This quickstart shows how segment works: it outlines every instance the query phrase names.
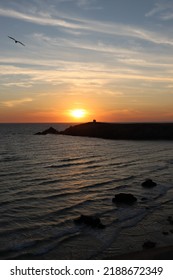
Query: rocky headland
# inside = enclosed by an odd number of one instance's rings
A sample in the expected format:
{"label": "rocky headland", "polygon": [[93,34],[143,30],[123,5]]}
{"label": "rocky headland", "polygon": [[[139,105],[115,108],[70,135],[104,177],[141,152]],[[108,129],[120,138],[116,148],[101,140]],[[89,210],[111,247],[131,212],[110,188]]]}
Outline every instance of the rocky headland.
{"label": "rocky headland", "polygon": [[35,133],[38,135],[54,134],[58,134],[76,136],[91,137],[107,139],[124,140],[173,140],[173,123],[107,123],[92,121],[94,122],[90,122],[71,126],[63,131],[58,131],[52,127],[42,132]]}

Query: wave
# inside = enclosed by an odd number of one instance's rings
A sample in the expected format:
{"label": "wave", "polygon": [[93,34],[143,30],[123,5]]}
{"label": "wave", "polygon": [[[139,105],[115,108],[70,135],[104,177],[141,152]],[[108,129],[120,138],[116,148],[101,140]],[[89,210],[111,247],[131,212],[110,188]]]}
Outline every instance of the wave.
{"label": "wave", "polygon": [[75,162],[71,163],[59,164],[54,164],[44,167],[47,168],[56,168],[54,169],[63,168],[77,166],[83,166],[83,165],[87,167],[85,168],[94,168],[94,165],[88,166],[91,164],[96,163],[96,160],[93,160],[91,161]]}

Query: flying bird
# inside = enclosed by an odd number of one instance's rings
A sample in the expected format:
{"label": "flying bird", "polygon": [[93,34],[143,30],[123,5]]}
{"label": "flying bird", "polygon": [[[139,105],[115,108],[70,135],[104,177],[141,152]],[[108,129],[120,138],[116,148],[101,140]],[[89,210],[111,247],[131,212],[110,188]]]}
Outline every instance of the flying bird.
{"label": "flying bird", "polygon": [[12,37],[8,36],[10,39],[14,40],[15,43],[18,43],[24,46],[26,46],[21,42]]}

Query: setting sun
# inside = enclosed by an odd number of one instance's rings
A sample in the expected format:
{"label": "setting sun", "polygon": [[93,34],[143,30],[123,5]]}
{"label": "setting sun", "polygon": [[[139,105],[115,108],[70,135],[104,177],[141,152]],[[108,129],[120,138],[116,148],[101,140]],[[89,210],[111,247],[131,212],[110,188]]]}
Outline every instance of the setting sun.
{"label": "setting sun", "polygon": [[73,111],[72,109],[70,113],[72,117],[79,119],[85,117],[87,113],[86,110],[82,109],[74,109]]}

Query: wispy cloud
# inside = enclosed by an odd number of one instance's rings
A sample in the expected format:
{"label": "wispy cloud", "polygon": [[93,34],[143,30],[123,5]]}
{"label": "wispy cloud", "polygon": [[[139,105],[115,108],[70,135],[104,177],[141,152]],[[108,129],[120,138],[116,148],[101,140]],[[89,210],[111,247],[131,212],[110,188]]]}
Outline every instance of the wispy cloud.
{"label": "wispy cloud", "polygon": [[[70,4],[70,3],[76,7],[86,10],[98,10],[102,9],[102,6],[100,4],[100,0],[56,0],[56,4],[60,4],[60,5],[65,3],[66,4]],[[40,0],[35,0],[35,2],[38,6],[42,5],[42,0],[40,3]]]}
{"label": "wispy cloud", "polygon": [[[23,56],[13,57],[15,56],[7,57],[0,57],[0,62],[4,64],[11,64],[11,66],[7,66],[0,67],[0,71],[1,75],[8,74],[8,71],[23,75],[28,74],[28,70],[26,71],[27,66],[33,66],[32,70],[29,74],[33,75],[38,67],[44,73],[49,70],[54,71],[77,71],[104,72],[119,71],[122,66],[125,72],[131,73],[136,71],[145,73],[146,66],[148,71],[152,72],[152,68],[157,74],[157,68],[162,70],[163,74],[166,72],[167,76],[172,67],[173,59],[170,51],[159,50],[159,61],[158,58],[158,53],[152,51],[152,49],[144,47],[136,48],[132,46],[131,48],[125,46],[121,47],[110,42],[104,42],[104,39],[97,41],[90,41],[83,38],[61,38],[53,36],[49,36],[42,33],[35,33],[28,36],[28,41],[34,42],[33,49],[35,52],[35,56]],[[68,61],[67,55],[63,56],[64,49],[70,49],[70,53],[73,54]],[[15,71],[13,72],[12,64],[17,66],[19,64],[25,64],[26,66],[22,68],[15,67]],[[94,53],[95,61],[92,60],[92,52]],[[48,55],[44,54],[45,48]],[[80,54],[82,50],[83,55]],[[37,54],[39,50],[39,56]],[[138,66],[138,69],[134,68]],[[58,50],[58,56],[57,53],[57,48]]]}
{"label": "wispy cloud", "polygon": [[23,82],[8,82],[0,84],[3,86],[10,87],[15,87],[28,88],[32,87],[33,84],[31,82],[25,81],[21,81]]}
{"label": "wispy cloud", "polygon": [[[22,12],[10,9],[0,8],[0,15],[2,16],[14,18],[21,20],[28,21],[36,24],[43,25],[52,26],[70,29],[77,31],[82,30],[87,30],[91,32],[96,32],[113,35],[124,36],[128,38],[132,37],[135,38],[151,42],[157,44],[166,44],[173,45],[173,40],[166,36],[162,34],[141,28],[136,26],[132,26],[128,25],[109,22],[102,22],[94,20],[90,20],[68,16],[69,15],[58,16],[58,11],[56,17],[52,15],[52,13],[48,11],[46,13],[42,12],[30,11],[27,13]],[[154,10],[148,13],[148,16],[154,14]]]}
{"label": "wispy cloud", "polygon": [[78,25],[68,22],[67,21],[62,19],[52,18],[46,13],[47,14],[43,13],[40,12],[35,15],[29,14],[29,13],[27,14],[22,12],[14,11],[16,10],[6,9],[0,8],[0,15],[6,17],[16,18],[17,19],[26,21],[31,22],[36,24],[45,25],[58,26],[75,29],[80,27]]}
{"label": "wispy cloud", "polygon": [[34,100],[30,98],[22,98],[24,99],[13,100],[9,100],[1,102],[1,106],[2,105],[6,107],[14,107],[28,102],[32,102]]}
{"label": "wispy cloud", "polygon": [[163,11],[163,9],[164,11],[166,7],[165,6],[162,2],[162,4],[160,3],[155,3],[154,7],[144,15],[147,17],[150,17],[155,15]]}
{"label": "wispy cloud", "polygon": [[165,2],[161,2],[155,3],[155,6],[148,12],[147,12],[145,16],[148,17],[156,16],[158,18],[162,20],[171,20],[173,17],[173,3],[169,1],[163,1]]}
{"label": "wispy cloud", "polygon": [[81,8],[88,10],[99,10],[103,8],[98,4],[96,0],[76,0],[77,2],[77,6],[79,6]]}
{"label": "wispy cloud", "polygon": [[[156,73],[152,75],[146,71],[147,72],[132,71],[128,68],[119,68],[117,69],[113,68],[112,70],[104,68],[102,70],[98,67],[94,66],[96,68],[90,68],[88,64],[88,69],[83,66],[85,65],[76,64],[76,69],[73,68],[73,71],[59,70],[42,70],[27,68],[24,69],[19,67],[3,67],[3,74],[12,79],[13,74],[15,77],[19,76],[20,80],[19,85],[22,86],[27,85],[26,80],[27,75],[28,77],[28,84],[31,85],[42,84],[47,84],[51,86],[56,85],[62,86],[62,84],[66,84],[66,85],[70,84],[70,87],[76,86],[80,87],[91,86],[92,82],[92,88],[96,88],[99,83],[103,87],[108,81],[112,81],[117,83],[121,80],[131,81],[141,81],[139,82],[149,81],[161,83],[168,83],[166,82],[172,83],[173,80],[172,75],[164,74]],[[13,84],[10,80],[9,82],[9,87]],[[24,75],[24,80],[22,79],[22,75]],[[6,81],[6,86],[8,83]]]}

